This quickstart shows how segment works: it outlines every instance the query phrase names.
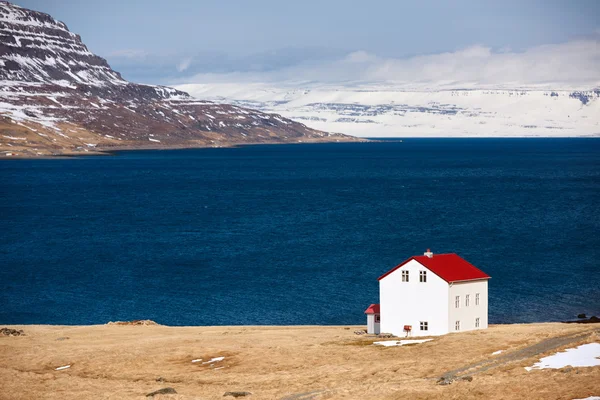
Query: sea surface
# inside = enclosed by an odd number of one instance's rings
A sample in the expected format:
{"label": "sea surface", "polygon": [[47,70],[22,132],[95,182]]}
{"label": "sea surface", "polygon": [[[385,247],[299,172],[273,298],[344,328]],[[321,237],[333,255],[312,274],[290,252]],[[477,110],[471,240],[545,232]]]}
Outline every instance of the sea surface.
{"label": "sea surface", "polygon": [[378,277],[407,258],[431,248],[434,253],[455,252],[490,274],[490,323],[507,323],[567,320],[581,313],[600,315],[600,139],[406,139],[401,142],[254,146],[238,148],[121,152],[113,156],[46,160],[0,160],[0,324],[100,324],[116,320],[150,319],[170,325],[297,324],[363,324],[365,307],[378,301]]}

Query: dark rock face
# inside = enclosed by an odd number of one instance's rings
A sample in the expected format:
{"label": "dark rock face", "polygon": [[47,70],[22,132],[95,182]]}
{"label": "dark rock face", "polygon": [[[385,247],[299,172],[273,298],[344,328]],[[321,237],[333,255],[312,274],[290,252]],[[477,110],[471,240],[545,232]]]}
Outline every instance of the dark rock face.
{"label": "dark rock face", "polygon": [[590,318],[585,319],[585,315],[584,314],[584,319],[580,319],[571,321],[565,321],[565,323],[574,323],[583,324],[596,323],[600,323],[600,318],[595,316],[591,316]]}
{"label": "dark rock face", "polygon": [[0,50],[5,66],[0,72],[0,80],[35,82],[43,81],[50,82],[76,82],[84,84],[97,84],[101,82],[110,82],[114,84],[126,84],[119,74],[111,69],[106,60],[91,53],[81,41],[80,36],[70,32],[64,23],[54,20],[50,15],[25,9],[8,3],[4,2],[0,4],[0,40],[2,44]]}
{"label": "dark rock face", "polygon": [[578,313],[577,318],[582,319],[582,318],[586,318],[586,314],[584,313],[580,314],[579,315]]}
{"label": "dark rock face", "polygon": [[101,149],[122,148],[217,147],[248,143],[272,143],[357,140],[348,136],[317,131],[275,114],[268,114],[240,107],[196,100],[186,93],[169,87],[134,84],[126,81],[102,58],[90,52],[77,35],[69,31],[66,25],[47,14],[26,9],[0,0],[0,157],[9,152],[18,155],[39,155],[92,152]]}
{"label": "dark rock face", "polygon": [[569,97],[572,98],[580,100],[583,105],[586,105],[591,99],[600,97],[600,89],[593,89],[595,90],[585,91],[577,91],[570,93]]}

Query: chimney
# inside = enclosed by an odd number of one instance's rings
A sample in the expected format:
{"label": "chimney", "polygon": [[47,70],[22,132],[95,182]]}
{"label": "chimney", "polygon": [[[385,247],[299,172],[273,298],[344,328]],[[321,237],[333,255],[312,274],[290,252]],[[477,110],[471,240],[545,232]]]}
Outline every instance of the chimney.
{"label": "chimney", "polygon": [[427,249],[427,251],[423,254],[429,258],[432,258],[433,257],[433,253],[429,250],[431,249]]}

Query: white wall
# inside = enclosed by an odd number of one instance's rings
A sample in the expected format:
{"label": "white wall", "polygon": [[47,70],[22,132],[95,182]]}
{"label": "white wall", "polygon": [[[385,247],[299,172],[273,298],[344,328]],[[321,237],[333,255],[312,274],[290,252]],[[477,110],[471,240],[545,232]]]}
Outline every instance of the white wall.
{"label": "white wall", "polygon": [[[404,325],[412,325],[412,336],[419,336],[440,335],[448,333],[449,288],[448,283],[427,269],[415,260],[412,260],[402,267],[384,278],[380,282],[380,296],[381,332],[402,336],[406,334],[403,329]],[[427,270],[427,283],[419,283],[419,272],[423,270]],[[420,331],[420,321],[428,321],[428,331]],[[402,274],[404,270],[409,271],[409,282],[402,282]]]}
{"label": "white wall", "polygon": [[[488,279],[468,282],[458,282],[450,285],[448,295],[448,332],[455,332],[455,322],[460,320],[460,331],[467,331],[477,329],[486,329],[488,326]],[[455,297],[460,296],[460,307],[455,309]],[[480,323],[479,328],[475,328],[475,318],[480,317]],[[480,300],[479,305],[476,305],[476,293],[480,293]],[[470,303],[468,307],[466,305],[466,295],[470,294]]]}
{"label": "white wall", "polygon": [[367,333],[370,334],[379,334],[380,332],[380,323],[376,323],[375,320],[375,314],[367,314]]}

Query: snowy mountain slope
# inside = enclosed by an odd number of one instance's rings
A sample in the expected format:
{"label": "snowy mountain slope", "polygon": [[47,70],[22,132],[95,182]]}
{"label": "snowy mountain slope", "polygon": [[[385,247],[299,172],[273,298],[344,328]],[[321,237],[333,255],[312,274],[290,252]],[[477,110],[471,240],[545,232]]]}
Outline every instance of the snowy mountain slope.
{"label": "snowy mountain slope", "polygon": [[126,81],[101,58],[90,52],[77,35],[69,31],[66,25],[47,14],[26,9],[0,0],[0,155],[30,156],[84,153],[101,149],[127,148],[227,146],[248,143],[273,143],[331,141],[353,141],[358,139],[342,135],[325,133],[276,115],[229,105],[196,100],[186,93],[169,87],[134,84]]}
{"label": "snowy mountain slope", "polygon": [[254,108],[269,112],[276,112],[293,120],[300,121],[313,128],[365,137],[470,136],[474,137],[539,136],[600,136],[600,89],[585,90],[509,89],[407,89],[383,86],[327,86],[323,87],[295,85],[237,84],[190,84],[175,86],[197,97]]}

